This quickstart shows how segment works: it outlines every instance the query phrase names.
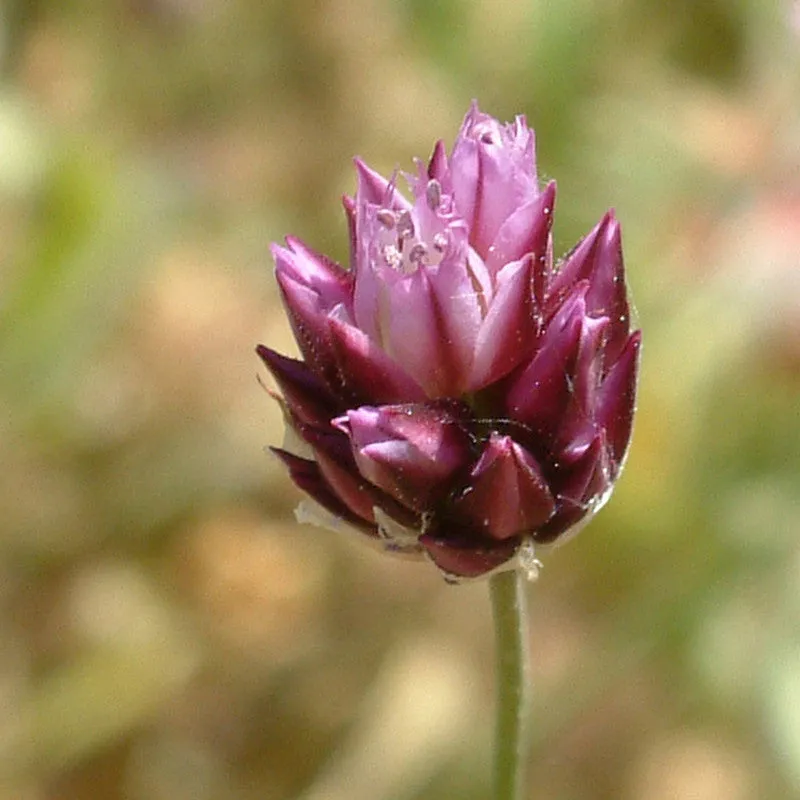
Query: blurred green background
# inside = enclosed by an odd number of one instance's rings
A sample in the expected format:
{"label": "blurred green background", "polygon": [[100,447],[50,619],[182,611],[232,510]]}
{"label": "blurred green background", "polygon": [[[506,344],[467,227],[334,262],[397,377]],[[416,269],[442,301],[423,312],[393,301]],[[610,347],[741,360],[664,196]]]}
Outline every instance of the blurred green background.
{"label": "blurred green background", "polygon": [[430,565],[391,559],[346,536],[294,524],[298,494],[263,446],[282,440],[279,410],[258,384],[257,341],[296,353],[275,289],[267,244],[291,232],[343,261],[348,245],[338,197],[353,190],[352,154],[387,172],[428,155],[437,137],[451,143],[472,97],[503,120],[523,111],[537,131],[540,175],[559,180],[555,249],[561,254],[613,204],[623,225],[629,279],[645,336],[638,420],[628,466],[611,503],[576,541],[547,555],[544,574],[530,590],[536,680],[530,797],[558,800],[780,800],[800,796],[800,22],[790,2],[731,0],[493,0],[358,0],[281,3],[238,0],[13,0],[0,7],[0,723],[0,798],[11,800],[395,800],[487,797],[492,725],[492,643],[486,584],[447,587]]}

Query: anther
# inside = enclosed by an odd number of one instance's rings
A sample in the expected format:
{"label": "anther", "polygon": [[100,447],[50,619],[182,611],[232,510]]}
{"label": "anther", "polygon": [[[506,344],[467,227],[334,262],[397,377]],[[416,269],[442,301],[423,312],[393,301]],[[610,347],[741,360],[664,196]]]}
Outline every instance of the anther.
{"label": "anther", "polygon": [[426,246],[422,243],[418,242],[413,245],[407,255],[408,260],[411,265],[417,267],[426,263],[428,251]]}
{"label": "anther", "polygon": [[428,206],[432,211],[436,211],[439,209],[441,202],[442,188],[440,183],[434,179],[430,179],[426,188],[426,197]]}
{"label": "anther", "polygon": [[394,228],[396,223],[396,219],[395,215],[391,210],[383,208],[379,210],[376,214],[377,219],[383,227],[390,230]]}
{"label": "anther", "polygon": [[405,210],[398,215],[396,224],[397,226],[397,234],[399,239],[404,239],[412,237],[414,234],[414,225],[409,211]]}

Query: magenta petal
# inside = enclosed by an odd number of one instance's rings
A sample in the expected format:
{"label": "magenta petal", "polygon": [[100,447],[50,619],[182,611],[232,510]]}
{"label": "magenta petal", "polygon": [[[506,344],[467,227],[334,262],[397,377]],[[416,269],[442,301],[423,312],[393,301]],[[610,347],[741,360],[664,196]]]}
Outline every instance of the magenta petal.
{"label": "magenta petal", "polygon": [[298,457],[293,454],[279,448],[270,448],[288,468],[293,482],[323,507],[335,516],[357,527],[377,535],[375,527],[367,524],[364,519],[352,512],[348,507],[336,494],[326,480],[316,462]]}
{"label": "magenta petal", "polygon": [[380,507],[394,519],[406,527],[415,528],[419,526],[419,519],[417,515],[369,482],[359,471],[355,461],[349,439],[339,431],[323,430],[303,425],[299,432],[305,441],[313,447],[316,461],[328,484],[342,501],[356,514],[367,522],[375,523],[374,507]]}
{"label": "magenta petal", "polygon": [[605,430],[609,442],[615,469],[622,465],[629,444],[635,408],[638,366],[641,343],[641,332],[637,331],[630,336],[618,360],[610,370],[598,392],[596,404],[596,420]]}
{"label": "magenta petal", "polygon": [[530,253],[540,267],[548,250],[549,236],[552,225],[556,188],[555,182],[551,181],[541,194],[534,195],[525,203],[511,213],[501,225],[493,242],[489,248],[487,258],[487,266],[493,275],[506,263],[517,260]]}
{"label": "magenta petal", "polygon": [[349,435],[357,460],[360,452],[370,447],[384,446],[382,460],[388,464],[388,457],[396,459],[398,468],[405,470],[422,470],[431,478],[445,478],[469,461],[469,436],[456,418],[445,409],[432,404],[411,404],[376,407],[367,407],[351,410],[333,422],[334,426]]}
{"label": "magenta petal", "polygon": [[367,398],[376,403],[416,402],[426,399],[426,394],[416,381],[360,330],[338,319],[329,319],[329,326],[331,346],[335,355],[339,384],[337,388],[346,396],[356,399]]}
{"label": "magenta petal", "polygon": [[536,342],[540,319],[532,293],[532,281],[533,261],[530,256],[519,261],[508,264],[498,273],[496,292],[486,316],[481,325],[475,345],[474,359],[469,379],[469,391],[475,391],[507,374],[520,363],[530,357]]}
{"label": "magenta petal", "polygon": [[514,381],[507,395],[507,406],[513,417],[527,424],[549,438],[555,438],[560,431],[560,420],[571,399],[573,388],[572,382],[584,327],[585,307],[583,296],[586,290],[584,286],[579,288],[573,300],[567,303],[551,321],[542,339],[537,353],[530,363]]}
{"label": "magenta petal", "polygon": [[616,359],[627,338],[629,330],[629,310],[626,295],[620,226],[614,215],[613,211],[609,211],[598,224],[563,261],[548,290],[548,299],[550,304],[559,302],[579,280],[589,280],[590,287],[587,297],[587,313],[593,316],[608,316],[612,323],[607,346],[608,356],[611,361]]}
{"label": "magenta petal", "polygon": [[602,376],[604,353],[603,349],[610,321],[605,317],[597,318],[583,317],[578,352],[575,362],[574,372],[570,376],[570,396],[568,405],[564,410],[560,426],[561,431],[556,440],[560,443],[566,443],[576,438],[581,430],[588,426],[594,431],[594,407],[596,400],[596,395]]}
{"label": "magenta petal", "polygon": [[496,540],[502,540],[534,530],[546,522],[554,514],[555,504],[539,465],[532,455],[509,437],[493,433],[470,476],[469,490],[454,505],[454,512],[459,518],[463,515],[469,518],[474,528],[479,529]]}
{"label": "magenta petal", "polygon": [[327,379],[332,366],[329,337],[329,328],[326,309],[321,306],[319,294],[306,285],[299,283],[287,273],[277,272],[276,277],[295,338],[305,361],[313,371]]}
{"label": "magenta petal", "polygon": [[533,534],[533,538],[537,543],[546,544],[553,542],[571,528],[575,526],[587,516],[588,508],[582,503],[578,503],[567,498],[558,497],[558,510],[553,517]]}
{"label": "magenta petal", "polygon": [[438,140],[435,146],[427,167],[427,175],[429,179],[433,179],[439,181],[445,193],[452,194],[452,188],[450,178],[449,164],[444,143],[442,140]]}
{"label": "magenta petal", "polygon": [[295,282],[308,288],[319,296],[320,307],[330,309],[338,305],[342,305],[349,309],[351,305],[352,289],[352,276],[329,258],[316,252],[296,238],[287,237],[287,248],[274,244],[270,247],[276,266],[276,275],[280,278],[290,278]]}
{"label": "magenta petal", "polygon": [[590,442],[576,448],[567,448],[562,454],[556,471],[559,489],[559,499],[567,498],[578,503],[586,504],[595,496],[605,490],[609,482],[606,439],[604,433],[594,436]]}
{"label": "magenta petal", "polygon": [[455,402],[436,402],[421,404],[407,404],[392,406],[385,406],[379,409],[379,426],[393,436],[404,439],[410,443],[426,458],[433,462],[442,475],[448,475],[466,462],[469,457],[470,438],[462,424],[462,416],[466,413],[466,409],[462,404]]}
{"label": "magenta petal", "polygon": [[322,426],[328,424],[332,416],[337,413],[339,406],[327,387],[303,362],[285,357],[262,345],[258,345],[256,350],[276,381],[291,412],[304,423]]}
{"label": "magenta petal", "polygon": [[344,468],[340,463],[323,454],[317,453],[316,459],[322,474],[330,487],[346,506],[360,518],[371,524],[375,524],[375,519],[373,509],[375,505],[369,491],[369,483],[356,471],[354,472]]}
{"label": "magenta petal", "polygon": [[435,536],[431,534],[423,534],[419,540],[434,563],[445,575],[455,578],[475,578],[490,572],[510,560],[515,554],[519,544],[515,539],[499,542],[464,540],[456,540]]}
{"label": "magenta petal", "polygon": [[373,483],[412,509],[421,510],[429,507],[434,498],[449,491],[448,481],[455,472],[467,464],[470,457],[469,438],[466,432],[450,414],[440,408],[427,405],[407,405],[376,408],[365,407],[349,411],[342,417],[334,421],[334,425],[350,436],[356,462],[362,474]]}
{"label": "magenta petal", "polygon": [[558,485],[557,513],[534,534],[535,541],[544,543],[552,541],[589,515],[595,513],[606,499],[613,485],[613,477],[605,434],[602,432],[593,438],[589,444],[570,448],[563,452],[554,482]]}
{"label": "magenta petal", "polygon": [[548,288],[548,296],[555,303],[560,303],[578,281],[583,280],[592,280],[593,273],[599,261],[607,257],[607,246],[615,227],[618,235],[618,225],[614,219],[613,212],[609,211],[593,229],[564,257]]}

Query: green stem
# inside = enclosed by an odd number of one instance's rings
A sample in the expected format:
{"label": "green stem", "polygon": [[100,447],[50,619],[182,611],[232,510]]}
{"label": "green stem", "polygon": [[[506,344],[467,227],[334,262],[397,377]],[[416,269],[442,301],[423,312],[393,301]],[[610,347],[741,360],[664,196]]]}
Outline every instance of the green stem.
{"label": "green stem", "polygon": [[525,783],[525,765],[527,753],[527,727],[529,707],[530,659],[528,636],[526,582],[524,573],[516,570],[496,574],[489,580],[495,628],[497,705],[495,743],[495,800],[522,800]]}

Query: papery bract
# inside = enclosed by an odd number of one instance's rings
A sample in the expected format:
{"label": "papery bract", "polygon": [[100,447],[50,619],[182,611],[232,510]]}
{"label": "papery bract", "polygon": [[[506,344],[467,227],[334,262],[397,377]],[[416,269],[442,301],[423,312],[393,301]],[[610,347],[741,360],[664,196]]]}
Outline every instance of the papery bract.
{"label": "papery bract", "polygon": [[553,265],[551,232],[556,184],[538,185],[533,133],[522,116],[505,126],[472,104],[450,154],[439,141],[429,162],[407,177],[413,199],[407,200],[397,188],[397,176],[387,180],[356,159],[357,191],[344,201],[350,237],[351,262],[347,270],[293,237],[272,248],[278,284],[303,359],[295,361],[260,345],[258,351],[281,390],[288,424],[303,446],[276,450],[297,484],[318,503],[318,519],[343,520],[394,552],[426,554],[449,579],[475,577],[518,566],[534,571],[533,545],[553,542],[592,516],[609,496],[625,459],[633,421],[641,332],[631,332],[619,224],[611,211],[558,265]]}

